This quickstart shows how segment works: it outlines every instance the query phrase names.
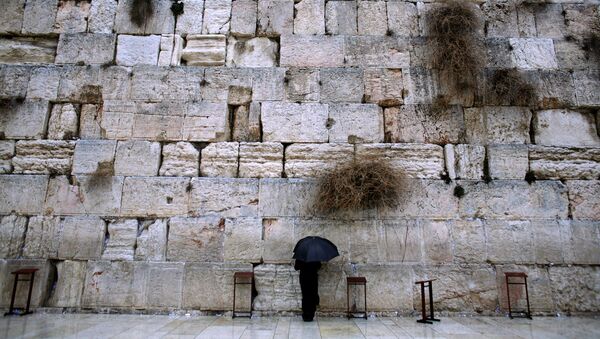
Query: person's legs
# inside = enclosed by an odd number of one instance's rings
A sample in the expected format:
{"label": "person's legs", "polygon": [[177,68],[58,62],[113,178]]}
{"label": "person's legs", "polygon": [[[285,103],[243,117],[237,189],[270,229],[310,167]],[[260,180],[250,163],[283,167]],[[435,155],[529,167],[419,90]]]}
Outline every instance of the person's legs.
{"label": "person's legs", "polygon": [[317,285],[316,276],[313,272],[309,272],[301,271],[300,276],[300,282],[302,294],[302,301],[303,321],[312,321],[316,310],[317,300],[318,296],[315,298],[316,290],[315,286]]}

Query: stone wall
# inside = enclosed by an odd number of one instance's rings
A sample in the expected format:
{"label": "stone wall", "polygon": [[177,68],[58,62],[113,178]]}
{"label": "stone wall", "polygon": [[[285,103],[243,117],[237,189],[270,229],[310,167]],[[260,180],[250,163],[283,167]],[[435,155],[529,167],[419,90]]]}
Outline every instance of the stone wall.
{"label": "stone wall", "polygon": [[[437,310],[490,314],[507,308],[503,271],[528,272],[532,310],[544,313],[599,312],[600,304],[600,56],[587,39],[600,21],[600,5],[590,1],[476,1],[471,6],[484,23],[481,33],[488,62],[476,89],[449,96],[438,71],[428,61],[427,11],[442,5],[434,1],[216,0],[183,0],[184,14],[174,17],[168,0],[154,0],[154,14],[139,28],[128,17],[132,0],[2,0],[0,8],[0,307],[8,307],[12,281],[9,272],[19,267],[39,267],[32,305],[56,308],[104,310],[231,310],[233,271],[254,270],[258,293],[253,309],[268,312],[299,311],[301,298],[297,275],[290,264],[291,250],[298,239],[311,234],[323,235],[337,244],[342,255],[323,267],[320,276],[321,312],[340,312],[346,308],[345,276],[367,276],[370,311],[411,313],[421,305],[414,281],[434,277]],[[324,215],[314,209],[318,178],[337,163],[357,157],[384,158],[406,177],[397,207]],[[489,79],[496,71],[515,67],[534,90],[533,104],[520,106],[495,95]],[[445,96],[451,101],[440,110],[438,99]],[[354,293],[351,304],[360,307],[361,296]],[[453,192],[460,185],[466,194],[459,198]]]}

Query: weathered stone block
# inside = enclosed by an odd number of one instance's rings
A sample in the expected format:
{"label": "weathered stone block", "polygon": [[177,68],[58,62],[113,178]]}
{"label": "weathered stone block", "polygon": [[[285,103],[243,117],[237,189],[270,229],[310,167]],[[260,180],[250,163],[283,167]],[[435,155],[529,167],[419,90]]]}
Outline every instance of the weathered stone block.
{"label": "weathered stone block", "polygon": [[451,236],[451,224],[447,221],[426,221],[422,223],[423,231],[423,246],[424,262],[436,264],[451,263],[453,262],[453,242]]}
{"label": "weathered stone block", "polygon": [[334,168],[339,164],[351,160],[354,156],[354,146],[350,144],[331,144],[327,143],[319,144],[306,144],[296,143],[287,147],[285,151],[285,171],[286,177],[292,178],[297,177],[319,177],[325,174]]}
{"label": "weathered stone block", "polygon": [[188,197],[187,189],[190,179],[188,178],[163,177],[128,177],[124,180],[121,214],[125,216],[164,216],[181,215],[187,213]]}
{"label": "weathered stone block", "polygon": [[239,150],[239,177],[246,178],[256,178],[281,177],[283,170],[283,156],[284,148],[281,143],[264,142],[250,143],[241,142]]}
{"label": "weathered stone block", "polygon": [[543,264],[564,263],[563,249],[562,251],[563,243],[561,237],[559,224],[564,222],[553,220],[540,220],[538,221],[532,221],[530,225],[533,233],[534,257],[534,262],[537,263]]}
{"label": "weathered stone block", "polygon": [[453,196],[453,192],[454,186],[445,184],[442,180],[425,180],[405,179],[400,190],[399,199],[395,207],[378,210],[379,217],[384,218],[414,218],[425,217],[435,219],[452,219],[457,217],[459,200]]}
{"label": "weathered stone block", "polygon": [[135,260],[160,261],[166,260],[167,234],[167,220],[163,219],[159,219],[152,221],[144,221],[141,226],[141,231],[137,238],[135,252]]}
{"label": "weathered stone block", "polygon": [[84,286],[85,278],[87,270],[87,262],[83,261],[60,261],[56,263],[56,269],[57,279],[56,283],[53,287],[46,306],[53,307],[79,307]]}
{"label": "weathered stone block", "polygon": [[388,28],[387,23],[386,2],[376,1],[358,1],[358,14],[357,18],[358,22],[358,35],[385,35]]}
{"label": "weathered stone block", "polygon": [[444,171],[444,160],[443,149],[441,146],[428,144],[361,144],[356,146],[356,156],[359,158],[384,160],[389,162],[392,167],[404,176],[415,178],[433,178],[438,179]]}
{"label": "weathered stone block", "polygon": [[0,217],[0,258],[16,258],[20,256],[24,243],[26,227],[27,227],[27,217],[12,215],[6,216]]}
{"label": "weathered stone block", "polygon": [[258,4],[257,0],[237,0],[232,2],[232,7],[230,27],[230,33],[234,36],[246,37],[253,36],[256,32]]}
{"label": "weathered stone block", "polygon": [[402,75],[404,91],[405,93],[403,100],[405,104],[433,104],[439,96],[440,89],[439,88],[437,76],[431,69],[423,68],[414,68],[405,69]]}
{"label": "weathered stone block", "polygon": [[367,69],[364,74],[365,94],[365,100],[368,102],[375,103],[381,106],[386,107],[397,106],[403,103],[403,94],[402,69]]}
{"label": "weathered stone block", "polygon": [[117,8],[118,3],[112,0],[94,0],[91,5],[89,18],[88,23],[88,31],[92,33],[112,33],[115,23],[115,19]]}
{"label": "weathered stone block", "polygon": [[[109,100],[125,100],[131,97],[132,78],[135,74],[132,68],[121,66],[113,66],[111,67],[105,67],[100,69],[99,80],[102,85],[101,91],[102,95],[102,103],[99,99],[95,101],[96,104],[100,104]],[[139,70],[136,66],[135,71]]]}
{"label": "weathered stone block", "polygon": [[252,83],[253,89],[253,100],[257,105],[259,101],[270,101],[283,100],[285,95],[285,88],[284,84],[286,71],[282,68],[262,68],[258,69],[253,69],[252,75],[253,75]]}
{"label": "weathered stone block", "polygon": [[203,35],[191,34],[186,37],[187,42],[185,47],[182,52],[182,60],[186,61],[186,64],[190,66],[220,66],[225,64],[226,42],[225,35]]}
{"label": "weathered stone block", "polygon": [[234,105],[236,106],[249,104],[252,100],[252,87],[234,86],[229,86],[228,92],[227,103],[230,105]]}
{"label": "weathered stone block", "polygon": [[261,138],[255,138],[255,135],[253,136],[250,135],[250,112],[249,105],[243,105],[235,108],[233,113],[234,117],[233,116],[234,125],[232,131],[232,140],[240,142],[241,141],[255,141]]}
{"label": "weathered stone block", "polygon": [[470,143],[485,144],[491,143],[508,144],[530,143],[529,130],[532,112],[528,108],[522,107],[505,107],[499,106],[491,107],[489,106],[484,108],[469,108],[464,110],[465,121],[466,141]]}
{"label": "weathered stone block", "polygon": [[340,67],[344,65],[344,38],[337,36],[318,36],[296,35],[283,35],[280,40],[280,66],[317,67]]}
{"label": "weathered stone block", "polygon": [[[0,90],[0,98],[11,100],[21,98],[25,98],[28,93],[28,83],[31,78],[31,73],[35,72],[38,69],[25,66],[0,65],[0,80],[4,85]],[[17,103],[22,102],[19,99]],[[13,103],[18,100],[14,100]]]}
{"label": "weathered stone block", "polygon": [[347,68],[326,68],[319,71],[319,79],[321,87],[320,98],[321,102],[362,102],[365,91],[363,84],[363,71],[359,69]]}
{"label": "weathered stone block", "polygon": [[325,34],[325,0],[302,0],[294,4],[294,34],[319,35]]}
{"label": "weathered stone block", "polygon": [[191,215],[198,216],[213,215],[231,218],[244,217],[254,217],[258,216],[259,187],[256,179],[211,178],[193,178],[191,182],[190,204],[189,211]]}
{"label": "weathered stone block", "polygon": [[487,220],[485,226],[487,238],[486,242],[487,258],[493,263],[535,263],[535,252],[533,240],[533,231],[530,221],[511,221]]}
{"label": "weathered stone block", "polygon": [[138,139],[163,140],[182,140],[182,130],[184,122],[184,117],[176,116],[165,116],[141,114],[133,114],[133,122],[132,137]]}
{"label": "weathered stone block", "polygon": [[260,37],[245,40],[230,38],[227,48],[227,67],[273,67],[277,66],[277,60],[278,46],[277,42],[268,38]]}
{"label": "weathered stone block", "polygon": [[514,3],[495,2],[483,3],[482,9],[486,22],[487,27],[486,36],[489,37],[520,37],[519,32],[518,17],[516,7]]}
{"label": "weathered stone block", "polygon": [[[377,234],[377,252],[379,252],[379,262],[394,263],[421,262],[423,257],[423,226],[416,220],[386,220],[382,221],[383,233],[372,233],[373,229],[364,230],[371,236]],[[354,258],[360,253],[356,250],[364,245],[363,256],[369,256],[372,252],[367,241],[363,244],[359,241],[354,241],[351,246],[351,254]],[[355,225],[359,227],[363,223],[359,221]]]}
{"label": "weathered stone block", "polygon": [[203,101],[197,104],[188,104],[186,116],[184,117],[182,131],[182,138],[189,141],[202,141],[206,142],[215,141],[227,141],[230,135],[229,114],[227,104],[223,102],[211,102]]}
{"label": "weathered stone block", "polygon": [[105,221],[98,217],[86,216],[80,216],[76,217],[66,217],[60,221],[60,240],[57,253],[57,258],[62,259],[78,259],[82,260],[97,259],[101,257],[106,229],[106,225]]}
{"label": "weathered stone block", "polygon": [[203,21],[204,4],[204,0],[187,0],[183,1],[184,6],[184,10],[182,14],[177,17],[176,24],[176,34],[186,35],[187,34],[198,34],[202,33]]}
{"label": "weathered stone block", "polygon": [[223,261],[224,255],[223,245],[224,241],[225,220],[216,215],[196,218],[176,217],[170,219],[167,252],[167,257],[169,261],[189,261],[212,262],[219,262]]}
{"label": "weathered stone block", "polygon": [[486,241],[486,235],[482,219],[473,219],[471,220],[457,220],[451,224],[451,229],[454,260],[460,263],[484,263],[487,258]]}
{"label": "weathered stone block", "polygon": [[146,282],[148,278],[148,264],[141,262],[97,261],[89,261],[85,281],[85,286],[82,297],[82,307],[145,307],[145,302]]}
{"label": "weathered stone block", "polygon": [[187,142],[179,142],[177,143],[166,144],[163,148],[162,157],[162,164],[160,170],[160,176],[189,176],[193,177],[198,176],[199,170],[200,152],[191,144]]}
{"label": "weathered stone block", "polygon": [[585,219],[600,220],[600,181],[596,180],[591,181],[577,180],[572,181],[567,181],[567,186],[569,190],[569,200],[571,212],[574,219]]}
{"label": "weathered stone block", "polygon": [[378,105],[362,104],[331,104],[329,107],[329,116],[328,120],[329,134],[329,142],[368,143],[374,142],[375,143],[384,141],[384,126],[383,111]]}
{"label": "weathered stone block", "polygon": [[600,175],[600,148],[585,147],[575,148],[568,148],[554,147],[531,145],[529,149],[530,170],[540,179],[597,179]]}
{"label": "weathered stone block", "polygon": [[596,107],[600,106],[600,86],[597,79],[600,77],[600,71],[596,70],[591,71],[575,71],[573,74],[573,78],[574,84],[577,100],[578,105],[583,106],[589,106]]}
{"label": "weathered stone block", "polygon": [[56,18],[53,28],[55,33],[77,33],[86,32],[87,28],[90,11],[91,3],[86,1],[86,2],[71,0],[64,0],[59,2]]}
{"label": "weathered stone block", "polygon": [[205,0],[204,4],[204,8],[202,28],[202,34],[227,34],[229,31],[232,2],[231,0]]}
{"label": "weathered stone block", "polygon": [[33,140],[31,141],[18,141],[16,144],[16,154],[12,161],[14,168],[14,173],[35,174],[67,174],[70,172],[75,145],[75,141],[47,140]]}
{"label": "weathered stone block", "polygon": [[326,6],[326,30],[328,34],[337,35],[357,35],[357,7],[355,3],[350,1],[327,1]]}
{"label": "weathered stone block", "polygon": [[245,68],[205,68],[205,82],[202,88],[202,99],[211,102],[222,102],[227,101],[229,93],[229,88],[232,86],[247,87],[252,87],[253,83],[253,79],[258,70]]}
{"label": "weathered stone block", "polygon": [[[83,33],[81,34],[61,34],[58,44],[55,63],[60,64],[74,64],[78,63],[91,64],[109,64],[113,62],[116,38],[115,34],[101,34]],[[132,53],[123,50],[130,47],[126,47],[125,42],[122,48],[119,63],[128,66],[134,65],[125,63],[123,53]],[[121,43],[121,36],[119,40]]]}
{"label": "weathered stone block", "polygon": [[527,69],[556,69],[558,66],[556,59],[553,42],[551,39],[520,38],[512,38],[509,39],[512,49],[513,59],[518,68]]}
{"label": "weathered stone block", "polygon": [[25,34],[48,34],[53,32],[53,26],[55,22],[58,6],[58,0],[42,0],[40,1],[27,1],[24,11],[22,33]]}
{"label": "weathered stone block", "polygon": [[202,176],[217,177],[237,177],[239,164],[239,142],[220,142],[210,144],[202,150],[201,155],[200,171]]}
{"label": "weathered stone block", "polygon": [[[50,276],[50,264],[45,260],[30,260],[17,259],[13,260],[0,260],[0,271],[5,277],[12,276],[10,272],[26,268],[37,268],[38,270],[35,275],[35,279],[32,291],[30,308],[34,308],[41,307],[46,299],[49,287],[48,280]],[[11,301],[11,297],[13,289],[13,282],[12,277],[9,279],[4,279],[0,292],[0,307],[8,309]],[[15,306],[20,305],[25,305],[28,298],[29,285],[21,282],[17,287],[17,291],[15,301]]]}
{"label": "weathered stone block", "polygon": [[577,91],[575,88],[574,77],[569,71],[563,70],[542,70],[535,72],[528,72],[527,76],[534,85],[537,96],[537,106],[543,109],[554,109],[577,106]]}
{"label": "weathered stone block", "polygon": [[600,260],[600,234],[599,223],[596,221],[563,220],[558,223],[559,233],[556,237],[560,247],[558,248],[564,256],[564,262],[569,264],[592,265],[597,265]]}
{"label": "weathered stone block", "polygon": [[184,276],[184,263],[150,263],[148,269],[148,276],[145,290],[146,296],[146,304],[148,307],[163,308],[181,308]]}
{"label": "weathered stone block", "polygon": [[537,182],[530,185],[524,181],[507,181],[494,181],[490,183],[480,182],[461,182],[466,194],[460,199],[459,208],[461,216],[468,217],[480,217],[500,219],[537,219],[566,218],[568,211],[568,204],[566,186],[558,181],[549,181]]}
{"label": "weathered stone block", "polygon": [[36,99],[55,100],[57,97],[58,88],[60,76],[59,74],[60,70],[58,68],[50,67],[39,67],[32,71],[27,90],[27,99]]}
{"label": "weathered stone block", "polygon": [[160,40],[160,36],[156,35],[144,36],[118,35],[116,61],[117,65],[127,66],[146,65],[157,65],[159,52]]}
{"label": "weathered stone block", "polygon": [[557,109],[558,110],[545,110],[536,112],[533,127],[535,134],[534,136],[536,144],[554,146],[600,146],[600,137],[596,130],[594,114],[574,111]]}
{"label": "weathered stone block", "polygon": [[120,210],[123,185],[123,177],[97,176],[85,176],[73,177],[72,182],[66,176],[60,176],[52,179],[48,185],[48,193],[44,207],[44,213],[62,215],[77,215],[81,214],[109,216],[117,216]]}
{"label": "weathered stone block", "polygon": [[599,309],[597,298],[589,296],[597,296],[600,289],[600,268],[592,266],[571,266],[569,267],[549,267],[549,278],[551,286],[551,292],[556,302],[556,307],[561,310],[575,312],[595,312]]}
{"label": "weathered stone block", "polygon": [[130,176],[156,176],[158,173],[161,154],[161,146],[159,142],[139,141],[133,140],[135,141],[119,141],[117,145],[114,166],[114,171],[115,175]]}
{"label": "weathered stone block", "polygon": [[171,3],[163,1],[159,1],[153,2],[153,11],[151,16],[147,17],[144,24],[138,26],[131,21],[130,13],[134,4],[134,0],[124,0],[118,2],[118,6],[116,15],[114,32],[121,34],[134,34],[138,35],[159,34],[166,34],[173,33],[175,28],[175,17],[170,9]]}
{"label": "weathered stone block", "polygon": [[433,143],[437,144],[452,143],[459,143],[463,140],[464,120],[463,111],[460,106],[453,105],[448,108],[434,111],[432,105],[402,105],[398,107],[390,107],[384,109],[385,133],[385,138],[386,142],[404,143]]}
{"label": "weathered stone block", "polygon": [[294,270],[292,266],[288,265],[261,264],[254,268],[255,280],[255,284],[258,294],[253,305],[256,310],[277,310],[288,311],[299,310],[301,306],[301,292],[299,283],[298,272]]}
{"label": "weathered stone block", "polygon": [[41,258],[45,259],[50,258],[56,258],[58,253],[58,247],[60,243],[61,227],[62,227],[60,217],[34,216],[29,218],[29,221],[27,225],[27,232],[23,249],[23,257],[28,258]]}
{"label": "weathered stone block", "polygon": [[294,4],[294,0],[258,0],[257,27],[257,35],[273,37],[293,33],[293,24]]}
{"label": "weathered stone block", "polygon": [[49,112],[49,105],[48,101],[42,100],[25,100],[22,104],[10,105],[7,106],[3,105],[0,106],[0,134],[3,134],[5,138],[12,139],[42,139],[45,134]]}
{"label": "weathered stone block", "polygon": [[[9,214],[15,212],[25,214],[37,214],[42,213],[43,205],[48,183],[48,176],[42,175],[30,175],[26,176],[18,175],[0,175],[0,213],[5,214]],[[22,193],[27,191],[27,195]]]}
{"label": "weathered stone block", "polygon": [[529,168],[528,149],[528,145],[503,145],[496,144],[487,146],[487,153],[489,173],[492,179],[520,179],[524,178]]}
{"label": "weathered stone block", "polygon": [[110,176],[114,174],[114,164],[117,141],[111,140],[79,140],[75,148],[75,153],[73,159],[73,165],[72,174],[85,174],[101,176]]}
{"label": "weathered stone block", "polygon": [[[394,265],[382,264],[380,265],[370,264],[356,266],[356,275],[365,277],[369,286],[367,290],[367,297],[370,308],[376,305],[374,310],[381,311],[396,311],[399,309],[406,311],[413,309],[413,304],[412,300],[414,296],[413,288],[415,280],[419,280],[413,274],[412,267],[404,265]],[[354,305],[355,309],[362,307],[360,291],[351,302],[351,309]]]}
{"label": "weathered stone block", "polygon": [[77,108],[71,104],[55,104],[52,109],[48,125],[48,139],[71,139],[77,136],[79,122]]}
{"label": "weathered stone block", "polygon": [[375,67],[392,68],[408,68],[410,65],[410,45],[407,40],[384,36],[383,37],[363,36],[349,36],[344,38],[344,54],[345,66]]}
{"label": "weathered stone block", "polygon": [[263,253],[262,257],[265,263],[282,263],[289,264],[291,259],[290,255],[296,243],[294,232],[294,227],[295,219],[287,218],[265,218],[262,222],[263,234]]}
{"label": "weathered stone block", "polygon": [[108,233],[108,241],[105,246],[102,255],[102,260],[133,260],[135,250],[138,231],[138,221],[135,219],[119,219],[110,222],[107,229]]}
{"label": "weathered stone block", "polygon": [[266,218],[271,217],[291,217],[315,215],[314,204],[318,189],[316,181],[312,180],[294,179],[278,179],[270,178],[260,180],[259,199],[259,214]]}
{"label": "weathered stone block", "polygon": [[13,168],[12,163],[12,159],[15,154],[15,142],[11,141],[1,140],[0,143],[0,174],[7,174],[12,172]]}
{"label": "weathered stone block", "polygon": [[262,225],[262,218],[239,218],[235,219],[227,219],[225,223],[224,246],[224,261],[247,262],[257,263],[261,262],[263,250],[263,245],[262,234],[263,230]]}
{"label": "weathered stone block", "polygon": [[16,37],[11,39],[3,38],[0,39],[0,61],[4,64],[42,63],[53,63],[55,59],[57,44],[57,38]]}
{"label": "weathered stone block", "polygon": [[319,70],[308,68],[289,68],[285,74],[285,82],[286,96],[287,100],[296,102],[300,101],[305,102],[318,102],[320,97],[319,78]]}
{"label": "weathered stone block", "polygon": [[[446,159],[446,167],[451,179],[459,179],[478,180],[483,178],[484,170],[485,153],[486,151],[484,146],[464,144],[454,145],[448,144],[444,146],[444,151]],[[451,159],[454,161],[449,161]]]}
{"label": "weathered stone block", "polygon": [[2,11],[0,15],[0,32],[3,34],[9,33],[10,34],[19,34],[23,23],[23,19],[25,4],[25,0],[6,0],[2,5]]}
{"label": "weathered stone block", "polygon": [[404,2],[397,2],[387,2],[387,19],[388,29],[394,36],[409,37],[415,37],[419,35],[418,24],[418,15],[416,3]]}
{"label": "weathered stone block", "polygon": [[261,106],[261,119],[263,126],[263,141],[290,142],[327,142],[328,136],[327,124],[328,114],[328,106],[323,104],[309,103],[301,104],[273,102],[263,102]]}

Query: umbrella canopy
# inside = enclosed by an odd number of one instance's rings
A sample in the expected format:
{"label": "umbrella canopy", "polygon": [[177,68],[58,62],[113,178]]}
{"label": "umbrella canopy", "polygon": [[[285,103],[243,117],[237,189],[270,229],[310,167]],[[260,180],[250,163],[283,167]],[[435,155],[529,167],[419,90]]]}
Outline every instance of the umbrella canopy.
{"label": "umbrella canopy", "polygon": [[307,262],[322,262],[330,260],[340,255],[336,246],[336,245],[327,239],[316,236],[308,236],[298,241],[293,251],[294,253],[293,258]]}

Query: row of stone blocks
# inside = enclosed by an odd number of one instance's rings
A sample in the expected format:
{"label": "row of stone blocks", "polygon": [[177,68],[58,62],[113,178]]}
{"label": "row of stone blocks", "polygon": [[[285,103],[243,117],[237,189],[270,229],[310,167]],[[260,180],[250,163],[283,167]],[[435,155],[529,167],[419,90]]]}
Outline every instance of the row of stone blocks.
{"label": "row of stone blocks", "polygon": [[[63,261],[52,263],[42,260],[0,260],[1,307],[8,307],[12,283],[8,272],[23,267],[38,267],[37,282],[33,292],[33,306],[58,307],[76,309],[111,309],[125,311],[147,311],[180,309],[206,311],[226,311],[232,308],[233,276],[234,271],[254,271],[258,294],[253,303],[254,311],[273,312],[299,311],[301,296],[298,275],[289,264],[280,265],[262,264],[254,267],[249,264],[154,262]],[[531,308],[534,312],[555,313],[599,312],[600,306],[598,299],[590,296],[599,293],[600,271],[597,266],[575,266],[501,265],[480,264],[466,265],[426,265],[386,264],[345,265],[331,263],[324,265],[319,275],[320,312],[340,312],[346,309],[345,277],[357,275],[366,276],[369,285],[367,297],[370,311],[407,314],[414,313],[420,305],[420,296],[414,281],[424,278],[437,278],[434,289],[435,310],[492,315],[507,307],[503,272],[519,270],[528,273]],[[240,289],[237,293],[239,307],[249,307],[249,291]],[[363,296],[353,291],[350,303],[359,307]],[[17,302],[25,302],[26,288],[19,288]],[[511,292],[521,294],[520,289]]]}
{"label": "row of stone blocks", "polygon": [[[183,34],[229,34],[239,37],[264,36],[276,36],[288,34],[329,35],[383,35],[415,36],[428,34],[428,12],[440,5],[428,2],[390,1],[262,0],[183,0],[184,12],[176,19],[170,9],[171,5],[168,1],[153,1],[154,9],[152,16],[141,26],[134,25],[129,16],[134,0],[94,0],[80,1],[58,0],[10,0],[4,2],[0,18],[0,34],[47,34],[88,32],[97,33],[156,34],[174,33]],[[568,35],[582,37],[593,27],[594,19],[598,14],[598,5],[593,2],[562,0],[555,0],[548,3],[536,1],[535,4],[483,2],[473,3],[471,7],[478,18],[484,22],[486,30],[479,33],[491,37],[538,37],[563,38]]]}

